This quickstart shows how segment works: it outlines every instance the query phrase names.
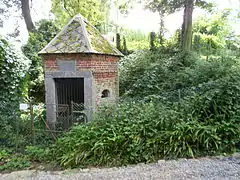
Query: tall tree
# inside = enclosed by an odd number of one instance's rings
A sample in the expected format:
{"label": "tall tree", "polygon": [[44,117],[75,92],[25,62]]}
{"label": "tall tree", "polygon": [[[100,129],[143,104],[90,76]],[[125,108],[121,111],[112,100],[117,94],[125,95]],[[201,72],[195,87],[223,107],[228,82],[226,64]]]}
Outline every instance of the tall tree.
{"label": "tall tree", "polygon": [[194,6],[194,0],[185,0],[184,3],[184,13],[183,17],[182,32],[181,44],[183,49],[187,51],[191,50],[192,42],[192,17]]}
{"label": "tall tree", "polygon": [[[6,17],[10,15],[13,8],[15,8],[15,10],[17,10],[21,9],[22,15],[24,19],[28,32],[32,32],[33,31],[35,27],[31,16],[30,9],[30,1],[28,0],[2,0],[4,1],[0,2],[0,14],[2,14]],[[1,19],[0,21],[1,23]]]}
{"label": "tall tree", "polygon": [[23,15],[25,22],[28,32],[32,32],[33,31],[35,27],[34,26],[30,12],[29,0],[20,0],[21,2],[22,15]]}
{"label": "tall tree", "polygon": [[162,12],[169,14],[173,13],[183,8],[184,8],[183,22],[182,26],[181,41],[181,46],[183,50],[189,51],[191,50],[192,38],[192,19],[193,11],[195,6],[207,9],[212,7],[212,4],[207,2],[203,0],[149,0],[151,1],[146,1],[146,7],[153,11]]}

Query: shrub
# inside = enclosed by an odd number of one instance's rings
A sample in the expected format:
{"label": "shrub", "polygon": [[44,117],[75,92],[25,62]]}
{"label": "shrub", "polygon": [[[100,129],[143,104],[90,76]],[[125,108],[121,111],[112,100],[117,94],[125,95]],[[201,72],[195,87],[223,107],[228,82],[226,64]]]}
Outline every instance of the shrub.
{"label": "shrub", "polygon": [[120,66],[120,93],[123,94],[127,92],[127,95],[132,97],[137,95],[138,97],[142,97],[151,94],[158,94],[165,90],[169,90],[173,89],[175,84],[174,82],[178,72],[182,72],[185,68],[189,68],[199,59],[196,54],[192,54],[166,49],[167,50],[146,51],[142,51],[136,52],[132,54],[121,59]]}
{"label": "shrub", "polygon": [[209,81],[214,81],[218,79],[222,78],[235,72],[239,70],[239,60],[232,58],[227,58],[223,60],[222,58],[216,58],[206,61],[197,55],[192,53],[174,52],[169,52],[165,53],[161,51],[146,51],[142,52],[143,51],[130,55],[126,57],[121,60],[120,77],[120,92],[126,96],[128,96],[141,99],[147,96],[152,95],[160,95],[165,96],[170,99],[177,101],[179,100],[179,91],[181,91],[183,97],[189,92],[190,94],[192,88]]}
{"label": "shrub", "polygon": [[47,162],[50,158],[51,160],[50,149],[49,147],[45,147],[31,146],[26,146],[25,151],[27,155],[31,161],[43,162]]}
{"label": "shrub", "polygon": [[30,167],[31,164],[30,163],[27,159],[23,157],[18,157],[14,156],[12,157],[9,159],[8,159],[6,163],[5,163],[1,166],[0,167],[0,171],[4,171],[5,170],[10,171],[15,170],[19,170],[23,169],[27,167]]}
{"label": "shrub", "polygon": [[223,121],[216,123],[209,124],[200,122],[196,120],[192,121],[179,123],[171,130],[164,132],[164,136],[162,137],[161,141],[163,141],[164,151],[164,157],[191,157],[207,155],[214,155],[224,153],[231,153],[235,151],[237,143],[239,143],[240,130],[237,124],[240,120],[234,121],[229,122]]}
{"label": "shrub", "polygon": [[11,150],[7,149],[1,149],[0,152],[0,162],[1,166],[0,167],[0,171],[18,170],[23,169],[30,166],[30,162],[24,156],[20,154],[13,154],[13,152]]}
{"label": "shrub", "polygon": [[46,120],[46,111],[42,104],[38,104],[33,106],[33,114],[34,126],[34,135],[33,137],[32,130],[31,117],[30,110],[25,111],[21,113],[21,117],[20,122],[18,128],[19,134],[23,135],[24,136],[26,140],[25,142],[20,145],[24,148],[25,148],[25,146],[32,144],[36,145],[47,146],[53,143],[53,139],[50,132],[46,132],[45,130],[46,126],[45,122]]}
{"label": "shrub", "polygon": [[152,119],[156,120],[158,115],[155,113],[155,108],[153,104],[143,104],[139,105],[134,103],[119,104],[116,111],[112,108],[102,109],[102,113],[98,114],[98,120],[86,125],[73,127],[69,134],[64,137],[59,139],[57,143],[57,155],[62,165],[73,167],[80,165],[116,165],[140,162],[144,160],[149,160],[150,157],[146,154],[142,156],[146,152],[141,149],[147,147],[140,147],[146,139],[145,135],[152,135],[155,133],[151,123],[148,121]]}
{"label": "shrub", "polygon": [[7,150],[4,149],[0,151],[0,160],[1,162],[5,160],[9,155],[9,151],[8,153]]}
{"label": "shrub", "polygon": [[0,145],[11,145],[11,137],[12,133],[17,131],[17,127],[18,123],[17,123],[20,117],[19,110],[19,103],[24,94],[25,86],[25,80],[24,75],[25,76],[26,65],[23,64],[26,60],[22,55],[15,50],[4,40],[0,39],[0,127],[1,131],[0,140]]}
{"label": "shrub", "polygon": [[59,162],[66,167],[89,166],[96,166],[103,165],[112,166],[129,164],[133,164],[141,162],[151,162],[161,158],[194,157],[196,156],[209,155],[226,152],[230,153],[234,151],[239,140],[240,133],[239,126],[239,120],[235,117],[230,120],[212,121],[201,122],[196,116],[193,116],[194,112],[185,113],[183,109],[179,109],[178,104],[167,106],[160,103],[151,103],[153,102],[144,103],[136,102],[119,104],[117,107],[104,108],[95,121],[86,125],[76,126],[68,133],[63,137],[58,140],[55,150],[56,156]]}

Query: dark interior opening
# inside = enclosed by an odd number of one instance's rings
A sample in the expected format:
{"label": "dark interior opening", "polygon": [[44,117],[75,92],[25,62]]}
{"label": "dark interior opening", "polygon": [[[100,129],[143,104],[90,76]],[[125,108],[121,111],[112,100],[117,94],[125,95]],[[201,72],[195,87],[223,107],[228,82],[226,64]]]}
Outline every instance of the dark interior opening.
{"label": "dark interior opening", "polygon": [[84,78],[57,78],[53,80],[55,80],[56,94],[56,106],[57,120],[56,129],[59,130],[67,130],[75,123],[86,122],[86,117],[84,113],[82,112],[84,109]]}
{"label": "dark interior opening", "polygon": [[110,91],[106,89],[102,91],[102,95],[101,98],[105,98],[110,97]]}
{"label": "dark interior opening", "polygon": [[73,102],[79,104],[84,103],[84,78],[56,78],[55,81],[56,88],[56,92],[57,98],[56,96],[57,104],[65,104],[70,105],[72,101]]}

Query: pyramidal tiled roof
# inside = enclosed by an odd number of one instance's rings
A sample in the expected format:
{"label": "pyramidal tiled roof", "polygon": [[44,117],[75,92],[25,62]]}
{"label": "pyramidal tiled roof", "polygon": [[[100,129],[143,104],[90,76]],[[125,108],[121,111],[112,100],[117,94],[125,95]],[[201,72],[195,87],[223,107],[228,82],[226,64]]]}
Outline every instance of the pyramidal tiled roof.
{"label": "pyramidal tiled roof", "polygon": [[88,22],[84,17],[80,15],[76,15],[63,29],[63,30],[58,33],[50,42],[47,46],[40,51],[39,54],[46,54],[73,53],[85,53],[106,54],[118,56],[122,56],[122,53],[116,48],[109,43],[94,26],[90,25]]}

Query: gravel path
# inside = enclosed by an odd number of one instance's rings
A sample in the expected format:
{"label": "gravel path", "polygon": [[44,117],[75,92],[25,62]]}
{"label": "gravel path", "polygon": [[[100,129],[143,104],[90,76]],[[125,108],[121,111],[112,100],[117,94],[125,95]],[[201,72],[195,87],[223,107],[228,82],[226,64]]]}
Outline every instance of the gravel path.
{"label": "gravel path", "polygon": [[148,164],[139,164],[134,166],[130,166],[118,168],[113,168],[99,169],[95,168],[91,169],[78,169],[55,172],[30,170],[23,171],[13,172],[9,174],[0,174],[0,180],[15,180],[22,179],[26,180],[30,179],[43,180],[55,180],[59,179],[64,180],[126,180],[147,180],[149,179],[154,180],[167,179],[171,180],[180,179],[180,180],[185,179],[197,180],[201,179],[212,180],[240,180],[240,153],[231,157],[206,158],[196,159],[191,159],[187,160],[185,159],[173,160],[167,161],[161,160],[156,163]]}

